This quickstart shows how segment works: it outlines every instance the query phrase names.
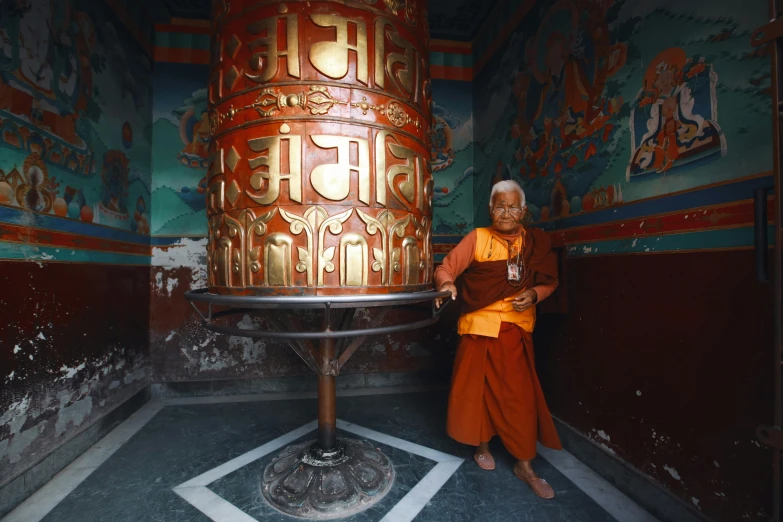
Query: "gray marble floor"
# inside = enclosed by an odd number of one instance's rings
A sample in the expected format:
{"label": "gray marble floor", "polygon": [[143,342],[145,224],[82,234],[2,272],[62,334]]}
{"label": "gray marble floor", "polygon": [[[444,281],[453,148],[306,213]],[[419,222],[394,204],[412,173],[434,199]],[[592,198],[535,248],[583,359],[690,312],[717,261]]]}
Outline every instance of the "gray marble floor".
{"label": "gray marble floor", "polygon": [[[187,521],[231,520],[286,521],[299,520],[278,513],[265,502],[260,491],[260,475],[277,451],[255,458],[206,485],[213,503],[210,517],[175,492],[174,488],[299,428],[314,420],[318,409],[313,398],[235,402],[226,397],[225,402],[153,403],[128,421],[124,432],[110,435],[46,487],[6,518],[11,522]],[[455,442],[445,434],[446,393],[441,391],[340,397],[337,404],[339,420],[388,436],[388,440],[373,442],[394,462],[396,477],[392,490],[377,506],[344,520],[359,522],[380,522],[392,508],[410,501],[409,492],[439,463],[393,441],[412,443],[452,457],[464,459],[443,476],[444,481],[418,508],[396,511],[415,521],[482,521],[643,522],[654,520],[568,455],[535,459],[534,468],[555,488],[557,498],[547,501],[536,497],[511,471],[513,460],[497,440],[492,443],[498,467],[493,473],[481,470],[471,461],[472,449]],[[316,433],[297,432],[290,442],[313,439]],[[341,434],[359,439],[354,432]]]}

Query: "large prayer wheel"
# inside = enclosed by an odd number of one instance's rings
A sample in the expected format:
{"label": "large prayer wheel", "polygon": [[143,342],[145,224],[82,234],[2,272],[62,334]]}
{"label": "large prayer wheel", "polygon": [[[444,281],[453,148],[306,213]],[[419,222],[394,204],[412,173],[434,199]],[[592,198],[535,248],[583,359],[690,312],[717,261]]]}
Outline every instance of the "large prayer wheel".
{"label": "large prayer wheel", "polygon": [[280,295],[410,292],[431,289],[431,226],[433,182],[429,165],[430,90],[427,25],[424,0],[342,0],[338,1],[214,0],[209,102],[212,158],[208,174],[207,209],[209,220],[208,268],[210,293]]}

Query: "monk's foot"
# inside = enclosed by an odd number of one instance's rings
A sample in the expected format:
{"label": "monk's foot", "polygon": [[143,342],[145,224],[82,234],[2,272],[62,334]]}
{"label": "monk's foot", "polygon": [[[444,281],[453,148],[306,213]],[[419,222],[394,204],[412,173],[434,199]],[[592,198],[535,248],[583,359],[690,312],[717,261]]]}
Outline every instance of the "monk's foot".
{"label": "monk's foot", "polygon": [[538,477],[528,465],[525,470],[519,463],[515,465],[513,470],[515,475],[521,480],[527,484],[535,494],[544,499],[552,499],[555,495],[553,488],[545,480]]}
{"label": "monk's foot", "polygon": [[474,460],[478,465],[481,469],[485,470],[490,471],[495,469],[495,462],[493,457],[490,452],[482,453],[478,453],[478,452],[474,454]]}

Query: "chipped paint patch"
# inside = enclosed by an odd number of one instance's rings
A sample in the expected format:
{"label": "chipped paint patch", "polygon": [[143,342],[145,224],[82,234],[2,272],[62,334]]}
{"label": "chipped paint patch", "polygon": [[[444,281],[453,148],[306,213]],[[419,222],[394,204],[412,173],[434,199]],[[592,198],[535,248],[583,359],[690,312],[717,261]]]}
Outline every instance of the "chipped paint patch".
{"label": "chipped paint patch", "polygon": [[138,380],[143,380],[147,378],[148,372],[148,368],[142,368],[134,372],[126,374],[123,381],[126,385]]}
{"label": "chipped paint patch", "polygon": [[609,453],[613,455],[617,455],[616,454],[615,450],[611,448],[607,445],[599,442],[597,445],[602,448]]}
{"label": "chipped paint patch", "polygon": [[93,407],[93,402],[92,397],[88,396],[82,400],[77,401],[71,405],[60,409],[55,428],[55,436],[59,438],[68,428],[71,424],[75,428],[80,426],[91,412]]}
{"label": "chipped paint patch", "polygon": [[208,240],[205,236],[204,238],[181,238],[175,243],[165,246],[157,246],[153,247],[151,265],[160,267],[171,268],[187,267],[194,268],[198,268],[206,265],[206,257]]}
{"label": "chipped paint patch", "polygon": [[183,238],[171,245],[153,247],[152,252],[151,265],[157,267],[170,268],[191,268],[191,289],[205,287],[207,282],[206,268],[207,238],[200,238],[196,239],[188,238]]}
{"label": "chipped paint patch", "polygon": [[664,465],[663,468],[665,470],[676,480],[681,480],[681,477],[677,471],[677,470],[672,467],[667,466],[669,465]]}
{"label": "chipped paint patch", "polygon": [[57,380],[65,380],[73,378],[76,374],[86,368],[86,362],[82,362],[81,364],[75,367],[70,367],[63,365],[60,369],[60,371],[63,375]]}
{"label": "chipped paint patch", "polygon": [[[30,463],[48,454],[53,448],[90,423],[99,415],[112,409],[142,388],[148,382],[149,368],[147,359],[125,349],[107,346],[105,353],[97,357],[88,357],[78,364],[65,364],[51,369],[46,385],[42,387],[31,387],[26,385],[27,377],[10,374],[7,379],[15,378],[14,387],[18,390],[22,386],[31,391],[9,403],[4,404],[0,414],[0,482],[7,481],[20,473]],[[131,386],[122,387],[122,377]]]}
{"label": "chipped paint patch", "polygon": [[168,295],[171,296],[172,292],[177,286],[179,282],[176,278],[167,278],[167,282],[166,287]]}

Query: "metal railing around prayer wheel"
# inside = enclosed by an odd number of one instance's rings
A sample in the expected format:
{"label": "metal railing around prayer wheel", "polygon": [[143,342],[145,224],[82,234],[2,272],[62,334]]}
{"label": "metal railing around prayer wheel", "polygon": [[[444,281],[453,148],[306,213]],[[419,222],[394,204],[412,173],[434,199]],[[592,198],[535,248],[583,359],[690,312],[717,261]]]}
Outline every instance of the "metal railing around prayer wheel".
{"label": "metal railing around prayer wheel", "polygon": [[[393,464],[380,450],[360,441],[336,437],[335,379],[343,366],[367,336],[421,328],[440,319],[432,300],[450,295],[432,290],[433,251],[431,238],[433,181],[428,159],[431,108],[426,11],[423,0],[337,0],[331,1],[213,0],[212,57],[208,90],[211,159],[207,185],[209,236],[207,258],[208,288],[186,293],[206,328],[223,334],[283,339],[318,376],[318,440],[286,448],[265,470],[261,486],[264,497],[276,509],[295,516],[320,519],[344,517],[377,503],[390,489],[394,479]],[[297,311],[306,309],[322,312],[322,329],[307,331],[298,321]],[[421,318],[390,323],[388,309],[402,306],[419,307]],[[257,316],[265,328],[246,330],[232,323],[246,314]],[[371,320],[363,323],[356,318],[359,307],[376,311]]]}

